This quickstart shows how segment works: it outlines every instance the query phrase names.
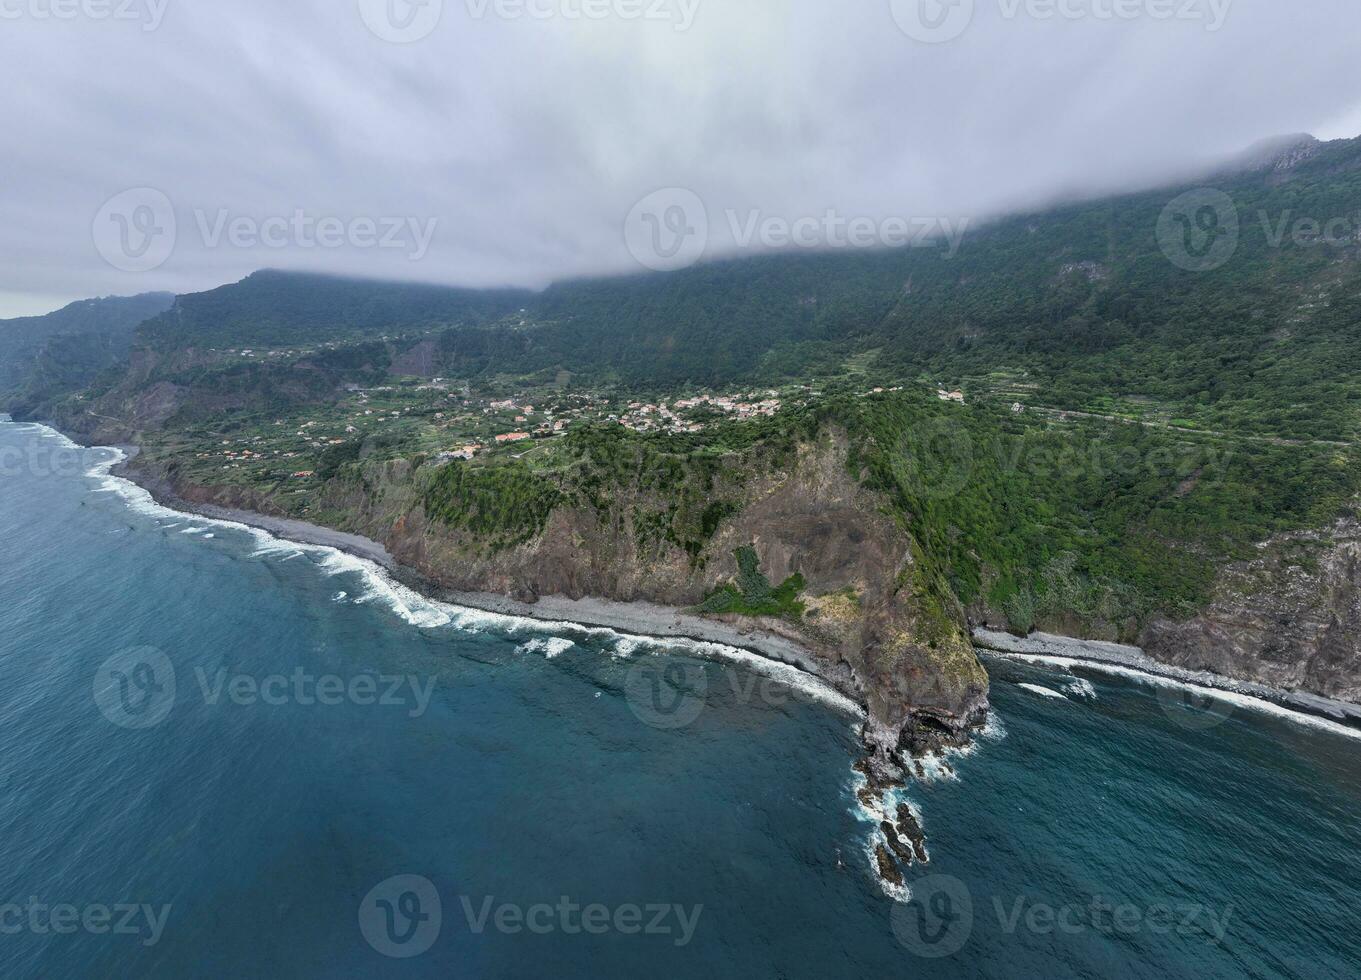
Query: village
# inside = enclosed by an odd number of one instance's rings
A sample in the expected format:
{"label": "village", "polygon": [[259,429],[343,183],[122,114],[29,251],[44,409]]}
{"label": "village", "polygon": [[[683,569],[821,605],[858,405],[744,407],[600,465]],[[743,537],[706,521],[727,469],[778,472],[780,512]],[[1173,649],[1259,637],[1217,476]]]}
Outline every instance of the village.
{"label": "village", "polygon": [[[405,456],[423,455],[441,464],[500,456],[519,459],[547,446],[577,424],[617,425],[641,434],[700,434],[714,424],[771,418],[787,407],[804,403],[824,393],[808,384],[735,392],[693,392],[646,399],[607,389],[568,389],[552,385],[515,389],[508,385],[480,384],[438,378],[397,380],[370,388],[351,384],[337,403],[305,408],[290,416],[242,421],[231,431],[203,432],[191,456],[199,465],[217,472],[215,479],[252,484],[294,482],[300,494],[326,476],[327,459],[382,450]],[[939,400],[963,404],[966,398],[962,390],[934,389]],[[903,388],[866,387],[856,393],[865,396]]]}

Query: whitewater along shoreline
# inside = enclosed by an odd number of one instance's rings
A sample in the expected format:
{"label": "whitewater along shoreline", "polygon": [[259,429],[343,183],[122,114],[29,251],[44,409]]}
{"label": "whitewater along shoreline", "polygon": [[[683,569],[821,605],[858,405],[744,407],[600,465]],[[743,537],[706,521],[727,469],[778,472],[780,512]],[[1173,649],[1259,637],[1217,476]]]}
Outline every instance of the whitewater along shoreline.
{"label": "whitewater along shoreline", "polygon": [[1025,662],[1065,666],[1084,664],[1124,674],[1140,674],[1192,687],[1258,701],[1294,714],[1318,718],[1361,733],[1361,706],[1316,695],[1280,689],[1253,682],[1242,681],[1205,671],[1194,671],[1160,662],[1149,656],[1139,647],[1038,632],[1024,638],[1012,634],[975,626],[971,632],[977,649],[993,655]]}
{"label": "whitewater along shoreline", "polygon": [[728,622],[702,617],[678,608],[642,601],[624,602],[595,597],[542,596],[534,604],[498,594],[449,590],[441,587],[416,570],[394,558],[382,544],[367,537],[292,518],[285,518],[243,509],[193,503],[182,498],[168,482],[132,465],[140,449],[134,445],[117,445],[126,458],[111,469],[111,474],[129,480],[148,492],[158,504],[186,515],[245,525],[295,543],[335,549],[378,564],[400,584],[435,602],[504,616],[614,630],[622,634],[657,639],[673,639],[728,646],[798,670],[826,684],[855,705],[864,717],[868,717],[864,697],[855,687],[821,669],[813,654],[794,640],[742,621]]}
{"label": "whitewater along shoreline", "polygon": [[[126,443],[115,447],[126,456],[111,472],[144,488],[160,505],[190,515],[247,525],[295,543],[332,548],[377,564],[401,584],[436,602],[503,616],[608,629],[632,636],[690,641],[730,647],[797,670],[827,685],[858,708],[868,728],[873,725],[864,693],[846,677],[827,671],[815,656],[796,641],[739,616],[731,622],[699,616],[679,608],[642,601],[625,602],[597,597],[540,596],[532,603],[501,594],[447,590],[393,557],[382,544],[364,536],[295,519],[209,504],[196,504],[182,498],[167,481],[133,465],[141,447]],[[1038,632],[1026,638],[976,625],[970,630],[975,647],[984,654],[1062,667],[1071,663],[1106,667],[1121,673],[1144,676],[1258,701],[1294,714],[1320,719],[1361,732],[1361,705],[1169,665],[1151,658],[1139,647]],[[870,784],[892,785],[895,774],[866,772]],[[865,732],[867,746],[889,734]]]}
{"label": "whitewater along shoreline", "polygon": [[[122,457],[108,472],[145,490],[157,504],[176,513],[255,528],[285,541],[333,549],[373,562],[399,584],[437,603],[544,623],[608,629],[621,635],[656,640],[674,639],[710,646],[715,659],[740,663],[768,675],[773,667],[789,668],[820,683],[843,700],[845,712],[857,716],[866,754],[851,767],[862,784],[853,792],[861,813],[875,828],[867,847],[870,869],[887,897],[900,903],[909,897],[902,869],[916,861],[927,865],[926,836],[917,814],[894,794],[913,778],[926,779],[922,759],[935,755],[948,772],[947,754],[975,745],[993,711],[989,705],[984,721],[954,740],[943,740],[939,746],[899,753],[900,733],[876,721],[851,672],[820,660],[794,639],[775,633],[742,616],[725,621],[698,616],[675,607],[640,601],[623,602],[595,597],[542,596],[532,603],[497,594],[454,591],[440,587],[418,571],[395,559],[382,544],[366,537],[298,520],[262,514],[251,510],[188,502],[165,480],[132,464],[140,451],[135,445],[118,445]],[[893,745],[891,752],[882,752],[883,745]],[[702,648],[687,652],[704,656]]]}
{"label": "whitewater along shoreline", "polygon": [[136,445],[120,445],[120,459],[105,472],[140,488],[158,505],[176,513],[236,524],[305,546],[319,546],[368,561],[395,582],[438,603],[565,627],[598,627],[642,639],[674,639],[712,645],[710,651],[694,650],[698,656],[746,664],[767,675],[777,666],[817,680],[842,701],[835,704],[858,717],[867,754],[854,764],[858,785],[853,789],[859,812],[875,829],[866,845],[870,867],[885,894],[897,902],[908,898],[903,870],[913,863],[929,864],[920,818],[898,792],[914,779],[928,780],[922,764],[928,757],[938,756],[941,770],[951,771],[945,759],[957,751],[967,752],[976,746],[988,720],[997,718],[990,707],[980,721],[957,738],[899,753],[901,733],[877,723],[851,671],[818,659],[794,639],[760,628],[766,624],[738,618],[728,622],[702,618],[677,608],[642,602],[620,602],[596,598],[542,597],[532,603],[497,594],[457,592],[437,586],[418,571],[395,559],[385,546],[369,538],[294,519],[208,504],[196,505],[184,499],[166,479],[135,464],[141,450]]}

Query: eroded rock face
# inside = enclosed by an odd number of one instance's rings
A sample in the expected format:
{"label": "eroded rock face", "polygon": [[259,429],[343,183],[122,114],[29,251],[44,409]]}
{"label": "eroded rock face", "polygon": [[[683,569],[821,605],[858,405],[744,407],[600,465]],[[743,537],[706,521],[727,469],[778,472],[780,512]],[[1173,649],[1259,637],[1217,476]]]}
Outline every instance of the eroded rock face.
{"label": "eroded rock face", "polygon": [[805,577],[809,612],[802,622],[728,617],[739,625],[768,630],[792,638],[814,654],[820,675],[866,704],[871,718],[866,737],[886,751],[955,739],[982,721],[987,709],[988,679],[973,650],[961,610],[952,598],[926,593],[914,572],[914,541],[847,471],[845,437],[831,430],[800,449],[785,468],[767,471],[758,466],[724,489],[741,495],[744,503],[717,531],[698,562],[681,547],[636,534],[633,516],[655,510],[664,502],[621,490],[606,513],[586,506],[560,506],[534,541],[491,554],[474,537],[429,520],[407,474],[375,473],[367,492],[328,501],[328,506],[357,515],[360,531],[383,542],[393,555],[447,589],[497,593],[522,599],[553,595],[647,601],[681,607],[694,606],[738,573],[734,551],[747,545],[755,549],[763,573],[775,584],[797,573]]}
{"label": "eroded rock face", "polygon": [[[591,597],[693,608],[738,573],[736,550],[754,548],[763,574],[774,584],[802,574],[808,611],[801,621],[724,616],[733,626],[778,633],[812,653],[812,670],[867,707],[869,718],[865,731],[876,786],[890,785],[903,776],[900,749],[912,754],[967,741],[970,729],[984,722],[988,706],[988,678],[973,650],[961,608],[953,598],[925,584],[916,572],[915,541],[847,471],[845,436],[831,430],[805,446],[782,468],[755,464],[721,489],[743,501],[715,533],[698,560],[678,545],[640,535],[634,525],[636,515],[654,512],[667,502],[622,488],[605,511],[583,505],[560,505],[533,541],[495,552],[471,534],[430,519],[424,509],[422,487],[432,470],[401,459],[367,466],[362,481],[330,483],[320,504],[337,529],[363,534],[382,543],[393,557],[440,587],[453,591],[493,593],[531,602],[543,596]],[[191,502],[278,513],[267,495],[238,488],[187,485],[143,460],[139,477]]]}
{"label": "eroded rock face", "polygon": [[1169,664],[1353,702],[1361,701],[1361,521],[1352,513],[1325,530],[1281,535],[1260,546],[1257,558],[1227,566],[1218,577],[1212,602],[1203,612],[1187,622],[1155,621],[1146,628],[1140,642],[1150,656]]}

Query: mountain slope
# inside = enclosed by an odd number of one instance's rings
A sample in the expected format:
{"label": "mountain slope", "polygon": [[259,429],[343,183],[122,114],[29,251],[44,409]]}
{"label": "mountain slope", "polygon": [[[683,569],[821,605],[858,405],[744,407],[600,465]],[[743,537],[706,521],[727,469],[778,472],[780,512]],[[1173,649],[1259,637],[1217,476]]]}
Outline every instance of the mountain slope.
{"label": "mountain slope", "polygon": [[[968,237],[953,257],[937,249],[782,255],[709,263],[679,273],[564,283],[540,293],[470,291],[267,273],[177,303],[138,329],[127,365],[71,399],[60,390],[29,408],[91,438],[141,441],[144,470],[189,499],[234,503],[365,532],[444,583],[529,596],[559,592],[699,605],[718,615],[753,615],[773,628],[811,630],[810,610],[840,607],[859,646],[827,649],[830,662],[847,664],[885,725],[910,723],[950,673],[923,651],[951,650],[967,619],[1130,641],[1190,636],[1197,661],[1240,675],[1350,692],[1361,678],[1361,650],[1346,541],[1322,578],[1337,595],[1316,604],[1289,595],[1298,562],[1254,559],[1267,545],[1332,528],[1361,491],[1361,461],[1355,448],[1361,392],[1361,224],[1348,208],[1361,194],[1361,141],[1320,144],[1292,138],[1255,151],[1201,186],[1168,188],[1000,220]],[[857,579],[799,542],[851,540],[843,504],[854,495],[865,553],[889,557]],[[1251,622],[1253,608],[1276,609],[1284,642],[1227,646],[1210,622]],[[874,624],[879,613],[911,624],[902,673],[878,670],[894,640]],[[975,689],[965,682],[934,707],[959,725],[974,715]],[[937,400],[938,385],[961,385],[965,405]],[[736,385],[780,387],[739,397]],[[1327,665],[1275,671],[1270,662]],[[800,473],[822,473],[814,493]]]}
{"label": "mountain slope", "polygon": [[[131,345],[132,332],[139,324],[169,308],[174,299],[173,293],[150,293],[129,297],[109,297],[79,301],[47,315],[0,320],[0,392],[21,386],[36,369],[39,375],[30,380],[35,388],[56,387],[72,374],[85,376],[93,365],[106,366],[126,354]],[[58,349],[48,347],[57,339],[73,337],[93,338],[94,356],[80,344],[64,344]]]}

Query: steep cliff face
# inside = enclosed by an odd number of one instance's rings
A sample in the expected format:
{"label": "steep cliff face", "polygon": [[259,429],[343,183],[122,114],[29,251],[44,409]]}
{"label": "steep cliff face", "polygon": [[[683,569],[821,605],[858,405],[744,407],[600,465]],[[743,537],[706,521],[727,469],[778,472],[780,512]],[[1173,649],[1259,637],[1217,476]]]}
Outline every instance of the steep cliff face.
{"label": "steep cliff face", "polygon": [[[439,586],[453,591],[494,593],[530,601],[543,596],[592,597],[693,607],[739,575],[737,551],[750,548],[755,553],[761,576],[776,584],[801,575],[804,614],[794,617],[729,614],[726,619],[793,638],[813,654],[819,674],[866,704],[872,721],[866,735],[887,754],[900,747],[921,748],[958,738],[984,719],[989,681],[972,648],[962,610],[941,584],[928,581],[919,565],[917,543],[848,472],[845,434],[830,430],[798,448],[783,466],[771,469],[758,462],[725,476],[721,493],[740,497],[699,554],[647,531],[644,518],[665,503],[660,494],[619,486],[604,508],[570,499],[554,509],[540,532],[514,547],[493,550],[482,536],[450,526],[427,513],[424,501],[436,468],[400,460],[364,465],[362,477],[332,481],[321,503],[328,523],[376,539],[396,558]],[[176,494],[191,502],[274,511],[269,496],[237,489],[183,485],[164,473]]]}
{"label": "steep cliff face", "polygon": [[[974,654],[959,607],[921,579],[914,556],[915,542],[847,472],[845,437],[827,431],[816,441],[802,446],[784,469],[744,473],[743,499],[697,557],[671,542],[646,535],[636,522],[660,502],[622,489],[605,511],[586,505],[560,505],[534,540],[504,551],[488,553],[475,536],[451,530],[429,517],[408,474],[389,472],[367,513],[365,530],[381,538],[393,555],[448,589],[490,591],[524,598],[551,595],[649,601],[684,607],[699,605],[712,591],[738,577],[737,550],[753,548],[762,574],[775,584],[802,575],[807,613],[796,621],[756,616],[752,624],[795,638],[815,654],[824,677],[857,692],[887,742],[927,735],[920,728],[957,733],[980,721],[987,705],[987,677]],[[347,510],[363,504],[352,498],[334,502]]]}
{"label": "steep cliff face", "polygon": [[1325,530],[1282,535],[1260,545],[1258,557],[1225,567],[1217,580],[1213,601],[1203,612],[1187,622],[1155,621],[1146,628],[1141,643],[1150,655],[1166,663],[1353,702],[1361,702],[1361,519],[1352,513]]}

